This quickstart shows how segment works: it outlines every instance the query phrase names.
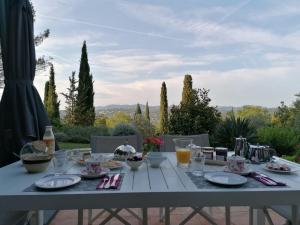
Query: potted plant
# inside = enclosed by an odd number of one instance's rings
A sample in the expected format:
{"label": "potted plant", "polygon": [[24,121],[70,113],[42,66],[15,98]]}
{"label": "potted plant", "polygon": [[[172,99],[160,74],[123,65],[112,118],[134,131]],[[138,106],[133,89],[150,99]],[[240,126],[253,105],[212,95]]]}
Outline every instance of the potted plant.
{"label": "potted plant", "polygon": [[151,154],[161,154],[160,151],[160,147],[163,143],[161,138],[155,137],[148,137],[144,139],[143,146],[143,156],[151,152]]}

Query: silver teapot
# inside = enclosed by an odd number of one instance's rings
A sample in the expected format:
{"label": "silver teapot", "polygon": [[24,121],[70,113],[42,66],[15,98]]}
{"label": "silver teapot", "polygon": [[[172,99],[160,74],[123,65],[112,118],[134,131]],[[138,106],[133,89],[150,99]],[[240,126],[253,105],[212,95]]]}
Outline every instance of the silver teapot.
{"label": "silver teapot", "polygon": [[237,155],[243,157],[248,158],[248,144],[247,139],[242,137],[243,136],[239,136],[241,137],[235,138],[235,145],[234,149],[235,155]]}
{"label": "silver teapot", "polygon": [[136,154],[136,149],[132,146],[126,143],[125,144],[118,146],[114,151],[114,159],[116,160],[125,161],[127,158]]}

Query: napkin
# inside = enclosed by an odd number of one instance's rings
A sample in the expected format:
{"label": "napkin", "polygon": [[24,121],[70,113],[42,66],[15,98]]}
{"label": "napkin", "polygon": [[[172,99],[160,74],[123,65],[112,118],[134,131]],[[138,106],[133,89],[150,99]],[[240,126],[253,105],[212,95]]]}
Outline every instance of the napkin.
{"label": "napkin", "polygon": [[252,172],[248,175],[251,177],[267,186],[286,186],[286,184],[281,182],[278,182],[274,180],[266,175],[260,173],[254,172]]}
{"label": "napkin", "polygon": [[[122,182],[122,178],[123,176],[121,173],[120,175],[117,181],[116,180],[116,184],[115,186],[111,186],[108,188],[104,188],[105,184],[103,183],[106,182],[105,177],[101,178],[101,179],[97,186],[96,185],[96,189],[101,190],[119,190]],[[112,181],[113,180],[109,181],[112,182]]]}

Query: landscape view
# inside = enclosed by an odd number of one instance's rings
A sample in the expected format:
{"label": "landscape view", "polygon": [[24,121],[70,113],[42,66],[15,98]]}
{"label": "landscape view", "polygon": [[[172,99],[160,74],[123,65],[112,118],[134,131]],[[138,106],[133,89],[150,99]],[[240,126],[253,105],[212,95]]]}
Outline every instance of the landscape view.
{"label": "landscape view", "polygon": [[119,0],[0,0],[0,225],[106,225],[176,225],[300,225],[300,0],[294,0]]}
{"label": "landscape view", "polygon": [[[190,1],[186,3],[178,1],[157,2],[143,1],[139,2],[129,1],[90,1],[76,0],[71,2],[58,0],[49,2],[32,0],[32,4],[35,14],[35,41],[37,56],[37,69],[34,83],[38,90],[54,128],[56,138],[62,148],[89,147],[90,135],[125,135],[139,132],[145,137],[164,134],[177,134],[186,135],[204,133],[209,133],[212,145],[233,148],[235,137],[243,136],[252,144],[258,143],[270,146],[290,160],[297,160],[300,153],[299,138],[300,123],[299,70],[299,45],[300,35],[297,31],[300,4],[296,1],[283,2],[277,1],[228,1],[205,2]],[[3,72],[2,76],[1,95],[3,88]]]}

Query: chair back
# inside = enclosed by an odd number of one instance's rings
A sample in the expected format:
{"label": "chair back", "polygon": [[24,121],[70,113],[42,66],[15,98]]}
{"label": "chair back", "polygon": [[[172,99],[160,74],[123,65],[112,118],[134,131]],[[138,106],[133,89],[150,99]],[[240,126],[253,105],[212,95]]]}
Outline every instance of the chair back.
{"label": "chair back", "polygon": [[188,136],[180,135],[164,135],[162,136],[163,144],[161,148],[161,151],[168,152],[174,152],[175,150],[175,145],[173,141],[174,138],[189,138],[193,139],[193,144],[204,147],[206,147],[210,146],[209,139],[209,135],[207,134],[201,134],[197,135],[186,135]]}
{"label": "chair back", "polygon": [[91,136],[91,147],[92,153],[113,153],[115,149],[119,146],[124,144],[127,143],[132,146],[138,151],[140,151],[139,144],[138,136],[136,135],[131,135],[129,136]]}

